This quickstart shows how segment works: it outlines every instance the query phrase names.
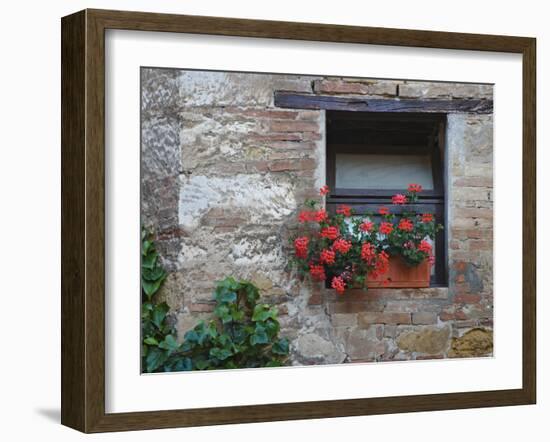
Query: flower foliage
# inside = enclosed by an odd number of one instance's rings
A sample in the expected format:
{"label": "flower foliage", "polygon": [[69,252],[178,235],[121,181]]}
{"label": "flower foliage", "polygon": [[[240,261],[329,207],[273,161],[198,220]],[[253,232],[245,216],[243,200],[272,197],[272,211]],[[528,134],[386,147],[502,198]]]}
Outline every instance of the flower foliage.
{"label": "flower foliage", "polygon": [[[405,194],[397,194],[392,197],[392,207],[381,206],[376,213],[369,213],[362,216],[355,215],[352,207],[344,204],[337,206],[334,214],[327,213],[316,200],[306,200],[305,208],[298,216],[300,227],[298,234],[293,238],[293,255],[291,262],[301,276],[307,276],[316,281],[328,281],[329,286],[342,295],[349,287],[366,287],[367,277],[377,278],[388,271],[390,256],[401,256],[409,265],[414,266],[428,260],[433,264],[434,260],[431,243],[442,226],[435,223],[434,215],[430,213],[417,213],[409,207],[418,202],[418,195],[422,190],[421,185],[412,183]],[[324,196],[330,192],[327,186],[322,186],[319,195]]]}

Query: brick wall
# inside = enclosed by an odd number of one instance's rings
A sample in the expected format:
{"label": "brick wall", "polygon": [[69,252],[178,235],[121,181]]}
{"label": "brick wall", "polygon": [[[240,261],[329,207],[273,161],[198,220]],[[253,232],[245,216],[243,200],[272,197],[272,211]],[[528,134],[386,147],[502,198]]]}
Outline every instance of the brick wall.
{"label": "brick wall", "polygon": [[392,99],[477,98],[492,99],[492,86],[483,85],[333,78],[281,75],[207,72],[161,69],[142,69],[142,223],[154,226],[165,266],[171,272],[160,295],[169,303],[180,337],[201,318],[207,318],[213,309],[212,292],[215,281],[229,275],[250,279],[260,287],[263,299],[279,306],[283,334],[291,339],[292,364],[304,364],[492,355],[492,234],[492,116],[465,113],[449,114],[446,134],[449,286],[444,288],[352,291],[342,297],[318,285],[299,283],[286,269],[288,237],[296,224],[296,214],[306,197],[316,196],[318,188],[325,183],[325,111],[281,109],[274,106],[274,92],[283,91],[315,94]]}

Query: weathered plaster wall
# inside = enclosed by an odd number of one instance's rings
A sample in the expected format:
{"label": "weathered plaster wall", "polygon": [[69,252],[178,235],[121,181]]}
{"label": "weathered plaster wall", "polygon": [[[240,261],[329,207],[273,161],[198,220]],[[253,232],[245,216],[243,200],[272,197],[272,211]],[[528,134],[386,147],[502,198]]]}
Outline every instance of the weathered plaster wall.
{"label": "weathered plaster wall", "polygon": [[250,279],[258,285],[265,300],[278,305],[283,334],[291,339],[292,364],[304,364],[492,355],[492,119],[491,115],[449,114],[447,132],[449,288],[352,291],[341,297],[319,286],[297,282],[286,270],[287,243],[301,204],[324,184],[325,156],[324,111],[276,109],[272,101],[275,90],[395,99],[492,98],[492,86],[259,74],[204,72],[163,69],[142,69],[142,222],[154,227],[165,267],[171,272],[160,295],[168,302],[180,337],[201,318],[207,318],[213,309],[212,292],[215,281],[229,275]]}

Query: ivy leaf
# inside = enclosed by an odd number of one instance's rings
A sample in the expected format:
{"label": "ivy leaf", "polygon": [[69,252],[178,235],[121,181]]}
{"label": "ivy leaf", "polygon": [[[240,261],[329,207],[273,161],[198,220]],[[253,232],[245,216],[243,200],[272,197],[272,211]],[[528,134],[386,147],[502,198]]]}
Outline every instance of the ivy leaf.
{"label": "ivy leaf", "polygon": [[204,370],[211,367],[211,362],[208,360],[204,359],[200,359],[195,361],[194,362],[194,366],[199,370]]}
{"label": "ivy leaf", "polygon": [[230,314],[230,310],[228,306],[223,304],[217,306],[214,311],[214,314],[219,317],[224,324],[232,321],[234,317]]}
{"label": "ivy leaf", "polygon": [[143,232],[142,235],[142,255],[145,256],[146,256],[150,249],[152,245],[152,241],[144,239]]}
{"label": "ivy leaf", "polygon": [[274,354],[281,355],[288,355],[289,351],[289,344],[287,339],[283,338],[275,342],[272,346],[272,351]]}
{"label": "ivy leaf", "polygon": [[153,309],[153,305],[149,302],[146,302],[142,304],[141,309],[142,314],[141,315],[142,319],[146,319],[149,318],[150,313]]}
{"label": "ivy leaf", "polygon": [[216,294],[216,300],[221,303],[232,303],[236,301],[237,299],[237,292],[226,289],[222,289],[219,293]]}
{"label": "ivy leaf", "polygon": [[199,337],[197,333],[194,329],[187,331],[184,336],[184,340],[187,342],[193,343],[197,343],[199,339]]}
{"label": "ivy leaf", "polygon": [[143,268],[142,271],[142,277],[144,280],[153,282],[162,279],[166,276],[166,274],[163,268],[159,266],[155,266],[152,268]]}
{"label": "ivy leaf", "polygon": [[158,347],[168,351],[170,353],[171,353],[178,349],[179,345],[176,340],[174,336],[170,334],[166,336],[164,340],[158,345]]}
{"label": "ivy leaf", "polygon": [[154,337],[150,336],[146,338],[145,338],[143,342],[148,345],[152,345],[157,346],[160,344],[158,342]]}
{"label": "ivy leaf", "polygon": [[167,358],[167,354],[164,351],[154,347],[151,347],[146,357],[146,372],[153,372],[157,369],[164,363]]}
{"label": "ivy leaf", "polygon": [[270,318],[266,320],[264,324],[263,324],[269,336],[272,337],[276,335],[279,331],[280,327],[278,321],[277,321]]}
{"label": "ivy leaf", "polygon": [[256,327],[254,334],[250,337],[250,342],[252,345],[263,344],[267,344],[269,341],[268,336],[264,327],[258,324]]}
{"label": "ivy leaf", "polygon": [[232,352],[230,350],[222,348],[211,348],[209,352],[210,357],[212,357],[223,361],[224,360],[232,356]]}
{"label": "ivy leaf", "polygon": [[276,319],[277,314],[277,310],[274,308],[269,309],[269,305],[265,304],[260,304],[255,307],[253,312],[252,321],[258,321],[262,322],[267,320],[269,318]]}
{"label": "ivy leaf", "polygon": [[142,259],[141,264],[143,268],[146,268],[151,269],[155,266],[158,256],[157,252],[153,251],[145,253],[144,252]]}
{"label": "ivy leaf", "polygon": [[172,369],[174,371],[191,371],[193,368],[192,360],[188,357],[184,357],[184,358],[179,359],[173,364]]}
{"label": "ivy leaf", "polygon": [[148,297],[149,299],[159,290],[162,283],[164,279],[164,277],[160,279],[155,281],[147,281],[142,279],[142,286],[143,290]]}
{"label": "ivy leaf", "polygon": [[169,310],[168,304],[164,303],[160,303],[162,304],[157,304],[152,312],[151,318],[153,323],[160,329],[164,320],[165,320],[167,313]]}

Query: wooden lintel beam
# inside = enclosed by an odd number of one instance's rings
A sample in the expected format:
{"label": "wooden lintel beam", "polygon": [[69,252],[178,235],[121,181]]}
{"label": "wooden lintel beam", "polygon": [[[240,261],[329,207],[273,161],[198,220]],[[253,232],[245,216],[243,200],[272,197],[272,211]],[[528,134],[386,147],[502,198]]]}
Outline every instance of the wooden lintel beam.
{"label": "wooden lintel beam", "polygon": [[354,97],[343,97],[328,95],[300,94],[289,92],[275,92],[274,101],[275,106],[283,108],[323,110],[331,110],[365,112],[407,112],[448,113],[465,113],[488,114],[493,112],[493,101],[488,99],[401,99],[397,98],[377,99]]}

